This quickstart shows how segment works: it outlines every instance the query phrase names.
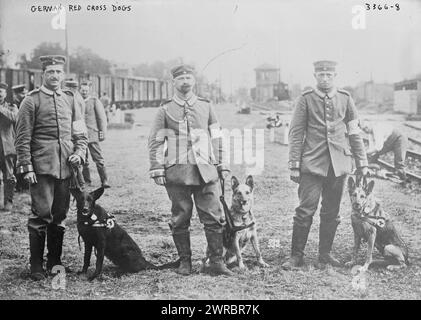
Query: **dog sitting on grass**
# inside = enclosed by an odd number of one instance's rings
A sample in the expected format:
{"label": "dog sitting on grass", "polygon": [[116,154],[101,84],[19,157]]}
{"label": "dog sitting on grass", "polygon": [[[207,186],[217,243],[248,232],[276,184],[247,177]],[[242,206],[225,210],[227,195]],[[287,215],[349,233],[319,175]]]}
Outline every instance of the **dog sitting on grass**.
{"label": "dog sitting on grass", "polygon": [[[361,177],[355,182],[353,178],[349,176],[348,183],[348,189],[351,201],[352,209],[351,221],[354,232],[354,246],[352,260],[345,264],[348,268],[356,264],[357,256],[362,239],[366,240],[368,244],[368,248],[365,263],[359,271],[366,272],[371,263],[387,265],[387,269],[393,270],[405,267],[408,263],[408,250],[406,245],[399,234],[388,215],[372,193],[374,186],[374,180],[368,183],[365,176],[361,185]],[[375,246],[386,260],[372,261],[372,255]]]}
{"label": "dog sitting on grass", "polygon": [[[242,255],[242,251],[246,248],[247,244],[251,242],[256,255],[259,266],[264,267],[270,266],[263,260],[260,250],[255,217],[252,212],[252,208],[254,203],[254,183],[253,178],[250,174],[246,179],[245,183],[241,184],[235,176],[231,177],[232,197],[232,203],[231,207],[226,214],[228,220],[223,232],[224,238],[224,256],[226,264],[233,264],[236,260],[240,269],[247,269],[243,261]],[[206,269],[206,264],[210,252],[206,251],[206,256],[202,261],[202,269]]]}
{"label": "dog sitting on grass", "polygon": [[87,278],[90,281],[100,276],[102,272],[104,256],[120,268],[123,273],[132,273],[150,269],[158,270],[178,267],[179,262],[177,261],[160,266],[156,266],[145,259],[140,248],[136,243],[122,227],[118,225],[113,216],[107,213],[105,209],[95,202],[102,196],[104,189],[102,187],[89,193],[75,189],[71,189],[77,204],[77,226],[80,237],[83,239],[85,249],[84,254],[84,262],[83,267],[79,274],[87,274],[93,247],[95,248],[97,258],[95,272]]}

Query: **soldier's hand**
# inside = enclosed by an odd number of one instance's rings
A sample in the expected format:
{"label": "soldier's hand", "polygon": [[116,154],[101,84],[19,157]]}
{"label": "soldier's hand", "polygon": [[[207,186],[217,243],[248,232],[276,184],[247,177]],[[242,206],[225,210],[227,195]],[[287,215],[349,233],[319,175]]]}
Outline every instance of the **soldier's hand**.
{"label": "soldier's hand", "polygon": [[220,179],[225,180],[227,179],[230,174],[230,171],[227,170],[223,170],[219,172],[219,175]]}
{"label": "soldier's hand", "polygon": [[300,170],[298,169],[290,169],[290,180],[291,180],[296,183],[299,183],[300,181]]}
{"label": "soldier's hand", "polygon": [[35,172],[30,172],[26,173],[23,177],[24,181],[32,185],[32,184],[36,184],[37,182],[36,176]]}
{"label": "soldier's hand", "polygon": [[359,168],[359,170],[358,170],[361,175],[363,176],[367,176],[368,174],[368,167],[366,166]]}
{"label": "soldier's hand", "polygon": [[98,134],[98,138],[100,142],[104,141],[105,140],[105,136],[103,131],[99,131]]}
{"label": "soldier's hand", "polygon": [[154,180],[157,185],[164,186],[166,183],[166,178],[163,176],[157,176],[159,177],[155,177]]}
{"label": "soldier's hand", "polygon": [[68,162],[69,161],[71,165],[76,167],[80,165],[82,162],[81,157],[78,155],[74,154],[72,155],[68,158]]}

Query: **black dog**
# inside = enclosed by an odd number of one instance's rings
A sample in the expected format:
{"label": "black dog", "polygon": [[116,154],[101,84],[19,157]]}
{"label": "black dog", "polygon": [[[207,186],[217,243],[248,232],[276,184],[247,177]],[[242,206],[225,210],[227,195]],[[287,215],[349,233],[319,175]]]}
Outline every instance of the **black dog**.
{"label": "black dog", "polygon": [[72,189],[72,193],[76,200],[77,206],[77,226],[79,234],[85,243],[84,262],[83,267],[80,273],[86,273],[90,264],[90,259],[93,247],[97,250],[96,268],[94,273],[87,279],[91,281],[100,275],[102,271],[104,256],[120,268],[123,273],[134,273],[142,270],[153,269],[158,270],[178,267],[179,262],[177,261],[160,266],[156,266],[145,259],[140,248],[124,229],[117,224],[114,217],[106,212],[106,210],[97,204],[96,200],[102,196],[105,188],[100,188],[90,193],[84,192],[77,189]]}

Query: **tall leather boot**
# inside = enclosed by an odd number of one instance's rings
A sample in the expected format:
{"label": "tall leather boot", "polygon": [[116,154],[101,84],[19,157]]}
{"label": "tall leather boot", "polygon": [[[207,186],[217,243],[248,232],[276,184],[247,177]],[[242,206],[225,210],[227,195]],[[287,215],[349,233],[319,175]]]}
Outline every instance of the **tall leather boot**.
{"label": "tall leather boot", "polygon": [[329,264],[335,267],[340,267],[341,265],[340,261],[337,259],[330,253],[335,235],[339,221],[333,220],[335,221],[325,222],[321,221],[320,225],[319,234],[319,262],[325,264]]}
{"label": "tall leather boot", "polygon": [[89,166],[84,165],[82,170],[82,174],[85,182],[87,184],[85,185],[91,186],[92,182],[91,179]]}
{"label": "tall leather boot", "polygon": [[47,247],[48,251],[47,256],[47,271],[50,272],[55,265],[62,265],[61,259],[64,234],[64,228],[55,224],[50,223],[47,228]]}
{"label": "tall leather boot", "polygon": [[205,233],[207,240],[209,251],[209,262],[210,260],[209,269],[210,274],[219,275],[233,276],[235,274],[227,268],[224,262],[223,257],[223,234],[221,233],[215,232],[211,230],[205,229]]}
{"label": "tall leather boot", "polygon": [[46,236],[44,232],[39,233],[34,230],[28,229],[29,231],[30,256],[30,278],[35,281],[39,281],[45,279],[45,272],[43,268],[43,258],[45,243],[45,236]]}
{"label": "tall leather boot", "polygon": [[14,191],[16,183],[15,180],[11,179],[6,181],[5,180],[4,191],[4,211],[11,211],[13,206],[13,203]]}
{"label": "tall leather boot", "polygon": [[180,264],[176,272],[182,275],[187,275],[191,274],[192,268],[191,258],[190,235],[189,231],[181,233],[173,234],[173,238],[180,260]]}
{"label": "tall leather boot", "polygon": [[294,222],[293,227],[292,239],[291,248],[291,255],[288,261],[282,264],[282,269],[286,270],[290,270],[302,266],[304,263],[304,250],[307,242],[308,236],[310,230],[310,226],[300,226]]}
{"label": "tall leather boot", "polygon": [[103,165],[97,165],[97,168],[98,172],[101,182],[103,188],[110,188],[110,185],[108,183],[108,178],[105,166]]}

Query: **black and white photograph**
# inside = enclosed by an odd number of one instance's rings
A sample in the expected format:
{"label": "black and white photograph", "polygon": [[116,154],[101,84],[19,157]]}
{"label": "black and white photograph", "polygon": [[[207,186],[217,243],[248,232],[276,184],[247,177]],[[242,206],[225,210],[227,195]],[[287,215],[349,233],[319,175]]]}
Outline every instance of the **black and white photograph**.
{"label": "black and white photograph", "polygon": [[0,0],[0,300],[158,300],[163,304],[152,313],[157,317],[201,318],[214,315],[264,315],[262,300],[421,300],[421,0],[259,0]]}

